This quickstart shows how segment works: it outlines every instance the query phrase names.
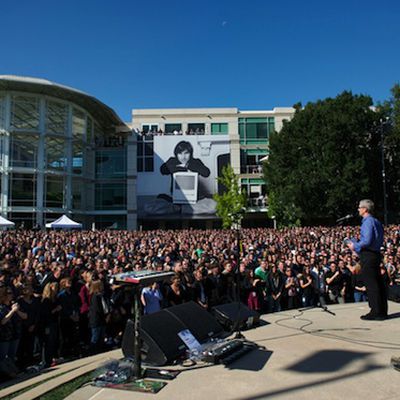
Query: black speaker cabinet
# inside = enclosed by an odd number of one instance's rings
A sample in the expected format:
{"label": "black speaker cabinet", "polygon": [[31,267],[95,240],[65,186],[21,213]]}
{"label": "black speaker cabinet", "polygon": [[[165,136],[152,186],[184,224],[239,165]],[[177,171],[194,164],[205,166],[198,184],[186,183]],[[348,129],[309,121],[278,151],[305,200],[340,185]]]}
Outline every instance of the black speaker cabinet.
{"label": "black speaker cabinet", "polygon": [[[212,337],[216,337],[223,333],[223,328],[210,313],[194,302],[189,302],[177,306],[171,307],[149,315],[144,315],[141,319],[142,360],[151,365],[166,365],[185,355],[186,350],[186,346],[183,341],[179,338],[178,333],[188,328],[193,335],[200,343],[204,343]],[[122,350],[125,357],[132,357],[134,352],[134,330],[133,321],[129,320],[125,329],[122,342]]]}
{"label": "black speaker cabinet", "polygon": [[250,310],[247,306],[242,303],[238,302],[229,303],[213,307],[212,312],[217,320],[226,330],[231,331],[236,330],[240,325],[240,329],[247,329],[259,325],[260,319],[260,315],[256,311]]}
{"label": "black speaker cabinet", "polygon": [[394,285],[388,287],[388,299],[395,302],[400,302],[400,285]]}
{"label": "black speaker cabinet", "polygon": [[191,301],[186,303],[165,309],[165,311],[171,314],[190,330],[194,337],[201,343],[205,342],[211,338],[216,337],[223,333],[223,329],[219,322],[206,310],[195,302]]}

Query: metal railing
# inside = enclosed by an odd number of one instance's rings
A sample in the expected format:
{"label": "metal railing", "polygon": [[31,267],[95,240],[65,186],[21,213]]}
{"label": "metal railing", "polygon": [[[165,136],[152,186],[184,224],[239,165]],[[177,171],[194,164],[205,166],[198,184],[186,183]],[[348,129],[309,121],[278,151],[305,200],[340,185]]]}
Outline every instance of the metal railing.
{"label": "metal railing", "polygon": [[241,166],[241,173],[244,174],[263,174],[262,165],[244,165],[246,166]]}

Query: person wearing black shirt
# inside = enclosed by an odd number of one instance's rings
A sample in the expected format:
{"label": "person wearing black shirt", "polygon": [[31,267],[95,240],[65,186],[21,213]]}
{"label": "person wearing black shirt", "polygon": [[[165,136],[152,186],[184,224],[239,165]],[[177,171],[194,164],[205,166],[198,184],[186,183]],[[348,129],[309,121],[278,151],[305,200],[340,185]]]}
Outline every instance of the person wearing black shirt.
{"label": "person wearing black shirt", "polygon": [[306,265],[299,279],[299,283],[301,288],[301,292],[302,306],[305,307],[309,307],[314,305],[315,294],[314,290],[313,277],[311,274],[311,270],[309,265]]}
{"label": "person wearing black shirt", "polygon": [[17,300],[21,311],[27,315],[27,319],[22,320],[21,331],[21,337],[18,349],[18,364],[23,369],[34,364],[33,356],[34,348],[34,344],[37,332],[40,314],[40,303],[39,299],[33,296],[33,288],[30,286],[25,286],[22,290],[22,296]]}
{"label": "person wearing black shirt", "polygon": [[351,279],[353,289],[354,293],[354,301],[356,302],[360,302],[367,301],[366,290],[365,284],[361,273],[361,266],[357,265],[354,269]]}
{"label": "person wearing black shirt", "polygon": [[0,362],[8,359],[14,363],[16,356],[21,333],[21,320],[27,320],[27,314],[21,311],[18,303],[13,303],[13,293],[11,287],[7,286],[0,287]]}
{"label": "person wearing black shirt", "polygon": [[72,289],[72,279],[68,277],[60,280],[60,291],[58,295],[58,300],[62,308],[60,314],[60,322],[61,342],[60,355],[63,357],[67,357],[73,355],[77,352],[78,334],[79,308],[79,297]]}
{"label": "person wearing black shirt", "polygon": [[274,263],[272,266],[271,272],[268,276],[268,287],[271,294],[271,312],[277,312],[281,311],[281,306],[282,294],[284,290],[284,276]]}
{"label": "person wearing black shirt", "polygon": [[330,263],[330,269],[326,275],[326,279],[328,294],[330,301],[334,303],[344,303],[344,299],[345,287],[343,277],[341,272],[337,267],[336,263]]}
{"label": "person wearing black shirt", "polygon": [[62,308],[57,298],[58,290],[58,283],[54,282],[47,283],[43,291],[40,312],[40,326],[43,339],[44,351],[44,357],[45,367],[50,367],[54,359],[57,356],[59,339],[59,315]]}
{"label": "person wearing black shirt", "polygon": [[108,321],[110,313],[110,307],[104,295],[104,286],[101,280],[91,281],[89,292],[91,298],[89,312],[89,325],[91,329],[91,349],[93,353],[99,352],[103,349],[106,330],[106,325]]}
{"label": "person wearing black shirt", "polygon": [[202,269],[200,268],[199,268],[194,271],[194,276],[195,280],[193,285],[193,289],[194,301],[206,310],[208,307],[208,294],[206,289],[205,280]]}

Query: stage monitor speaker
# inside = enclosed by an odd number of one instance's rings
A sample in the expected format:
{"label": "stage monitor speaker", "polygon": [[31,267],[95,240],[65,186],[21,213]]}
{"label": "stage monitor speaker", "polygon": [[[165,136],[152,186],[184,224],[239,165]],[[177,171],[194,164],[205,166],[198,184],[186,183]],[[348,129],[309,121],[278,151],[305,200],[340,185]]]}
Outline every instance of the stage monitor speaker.
{"label": "stage monitor speaker", "polygon": [[[186,329],[186,326],[169,313],[164,310],[152,314],[141,317],[141,329],[140,334],[142,342],[142,361],[152,365],[163,365],[171,363],[185,354],[186,347],[183,341],[179,338],[178,333]],[[125,329],[122,342],[122,350],[125,357],[133,357],[134,353],[134,325],[132,320],[128,320]]]}
{"label": "stage monitor speaker", "polygon": [[395,302],[400,302],[400,285],[394,285],[388,287],[388,299]]}
{"label": "stage monitor speaker", "polygon": [[260,315],[256,311],[250,310],[247,306],[242,303],[238,302],[228,303],[213,307],[212,312],[221,325],[227,330],[232,331],[238,329],[238,325],[242,329],[247,329],[255,326],[259,324],[260,320]]}
{"label": "stage monitor speaker", "polygon": [[201,343],[205,342],[211,338],[219,336],[223,333],[223,328],[213,315],[198,304],[192,301],[185,303],[165,309],[165,311],[171,314],[187,327],[196,339]]}

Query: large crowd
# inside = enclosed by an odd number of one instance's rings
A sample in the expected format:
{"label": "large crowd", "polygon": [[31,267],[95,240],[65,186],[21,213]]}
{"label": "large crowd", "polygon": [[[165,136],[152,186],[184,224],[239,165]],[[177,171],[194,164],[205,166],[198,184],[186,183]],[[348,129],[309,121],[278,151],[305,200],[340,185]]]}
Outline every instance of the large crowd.
{"label": "large crowd", "polygon": [[[175,273],[171,281],[146,287],[140,292],[144,314],[151,314],[163,308],[193,300],[209,311],[218,304],[233,302],[239,299],[251,309],[266,313],[300,307],[317,306],[335,303],[367,301],[366,293],[357,256],[345,246],[344,239],[357,236],[359,227],[305,227],[279,230],[267,229],[217,230],[145,231],[139,232],[117,231],[0,231],[0,375],[10,375],[34,365],[48,367],[62,360],[85,356],[118,345],[126,322],[133,314],[133,292],[128,286],[114,285],[111,277],[117,273],[147,269],[157,271],[171,271]],[[386,226],[381,271],[388,287],[400,284],[400,226]]]}

